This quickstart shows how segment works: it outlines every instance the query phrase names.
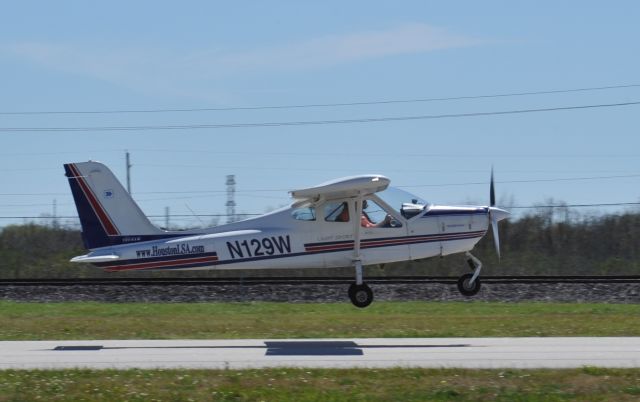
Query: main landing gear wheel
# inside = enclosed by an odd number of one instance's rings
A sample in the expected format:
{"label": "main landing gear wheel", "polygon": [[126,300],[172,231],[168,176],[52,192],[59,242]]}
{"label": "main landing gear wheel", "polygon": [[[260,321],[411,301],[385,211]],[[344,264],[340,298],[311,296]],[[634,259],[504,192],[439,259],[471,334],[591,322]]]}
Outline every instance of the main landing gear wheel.
{"label": "main landing gear wheel", "polygon": [[468,273],[461,276],[458,281],[457,284],[458,289],[462,295],[469,297],[476,295],[480,291],[481,285],[480,278],[477,277],[471,285],[471,280],[474,274],[472,273]]}
{"label": "main landing gear wheel", "polygon": [[352,284],[350,285],[348,293],[351,301],[356,307],[363,308],[368,306],[372,303],[373,299],[373,293],[369,286],[363,283],[362,285]]}

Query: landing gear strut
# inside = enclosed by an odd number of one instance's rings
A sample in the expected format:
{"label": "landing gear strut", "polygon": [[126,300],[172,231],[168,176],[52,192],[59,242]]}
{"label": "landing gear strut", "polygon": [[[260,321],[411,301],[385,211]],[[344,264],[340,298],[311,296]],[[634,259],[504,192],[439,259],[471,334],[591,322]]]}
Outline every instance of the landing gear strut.
{"label": "landing gear strut", "polygon": [[363,282],[362,265],[360,261],[355,261],[356,279],[356,283],[350,285],[348,292],[349,297],[351,301],[356,307],[363,308],[368,306],[372,303],[373,299],[373,293],[369,286]]}
{"label": "landing gear strut", "polygon": [[466,254],[467,258],[467,262],[473,271],[473,273],[468,273],[461,276],[458,281],[457,284],[458,289],[462,295],[469,297],[476,295],[479,291],[481,287],[481,282],[478,276],[479,276],[482,266],[482,262],[470,253],[468,251]]}

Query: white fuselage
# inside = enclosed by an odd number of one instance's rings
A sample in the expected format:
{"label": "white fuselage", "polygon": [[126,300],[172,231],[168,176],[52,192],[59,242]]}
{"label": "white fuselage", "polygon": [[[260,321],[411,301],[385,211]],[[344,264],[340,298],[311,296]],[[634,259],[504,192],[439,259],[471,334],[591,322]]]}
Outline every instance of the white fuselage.
{"label": "white fuselage", "polygon": [[[447,255],[471,250],[486,232],[489,225],[488,207],[461,207],[429,206],[408,220],[395,211],[391,213],[399,225],[395,227],[380,227],[358,228],[359,222],[345,222],[327,221],[320,216],[312,220],[298,220],[292,216],[293,206],[260,217],[212,228],[202,232],[166,232],[169,238],[140,242],[133,236],[131,244],[125,244],[93,250],[90,256],[113,255],[118,257],[116,261],[99,262],[94,264],[110,271],[175,269],[186,270],[217,269],[333,268],[351,266],[357,258],[364,265],[379,264]],[[354,232],[360,229],[360,255],[356,256],[354,244]],[[374,195],[370,198],[379,204],[384,205],[383,201]]]}

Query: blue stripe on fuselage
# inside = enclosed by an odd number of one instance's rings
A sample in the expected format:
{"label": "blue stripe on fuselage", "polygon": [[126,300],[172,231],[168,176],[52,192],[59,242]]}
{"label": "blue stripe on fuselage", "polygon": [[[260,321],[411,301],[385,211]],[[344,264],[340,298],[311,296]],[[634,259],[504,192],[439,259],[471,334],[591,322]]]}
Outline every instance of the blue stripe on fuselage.
{"label": "blue stripe on fuselage", "polygon": [[[384,241],[401,240],[403,239],[409,241],[413,239],[431,237],[453,236],[462,235],[484,234],[486,232],[483,230],[477,230],[479,231],[463,232],[441,233],[407,236],[388,237],[378,238],[369,238],[361,239],[361,243],[372,242]],[[326,246],[351,243],[352,245],[355,240],[336,241],[313,243],[307,243],[303,246],[307,247],[322,246]]]}
{"label": "blue stripe on fuselage", "polygon": [[423,218],[435,216],[460,216],[477,215],[475,214],[482,215],[486,215],[488,212],[488,208],[480,207],[482,208],[475,208],[466,210],[460,209],[433,209],[426,212],[423,216]]}

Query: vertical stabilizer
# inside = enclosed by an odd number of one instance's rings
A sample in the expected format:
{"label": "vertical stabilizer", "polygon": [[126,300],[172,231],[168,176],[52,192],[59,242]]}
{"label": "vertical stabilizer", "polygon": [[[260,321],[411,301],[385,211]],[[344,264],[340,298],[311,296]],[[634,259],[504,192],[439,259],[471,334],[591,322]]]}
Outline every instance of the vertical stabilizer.
{"label": "vertical stabilizer", "polygon": [[92,249],[121,243],[131,241],[139,241],[150,235],[161,235],[165,233],[153,225],[144,214],[132,198],[109,169],[101,163],[91,161],[79,163],[72,163],[63,165],[70,185],[82,227],[82,235],[86,248]]}

